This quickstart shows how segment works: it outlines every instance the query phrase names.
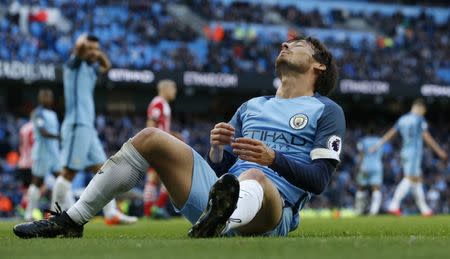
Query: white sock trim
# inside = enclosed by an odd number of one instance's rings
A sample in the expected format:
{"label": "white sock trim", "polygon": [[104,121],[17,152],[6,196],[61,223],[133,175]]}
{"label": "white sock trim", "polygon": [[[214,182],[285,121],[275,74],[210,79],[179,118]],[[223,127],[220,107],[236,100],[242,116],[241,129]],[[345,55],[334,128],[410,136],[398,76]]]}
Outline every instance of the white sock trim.
{"label": "white sock trim", "polygon": [[252,180],[245,180],[240,182],[240,189],[238,202],[237,207],[233,213],[230,217],[230,220],[228,225],[226,231],[248,224],[256,215],[262,206],[263,199],[264,195],[264,191],[261,185],[258,181],[250,179]]}
{"label": "white sock trim", "polygon": [[[144,171],[148,170],[149,164],[145,159],[136,149],[132,144],[130,138],[122,147],[122,151],[123,158],[125,158],[136,170],[140,171]],[[114,158],[114,157],[115,156],[111,157]]]}

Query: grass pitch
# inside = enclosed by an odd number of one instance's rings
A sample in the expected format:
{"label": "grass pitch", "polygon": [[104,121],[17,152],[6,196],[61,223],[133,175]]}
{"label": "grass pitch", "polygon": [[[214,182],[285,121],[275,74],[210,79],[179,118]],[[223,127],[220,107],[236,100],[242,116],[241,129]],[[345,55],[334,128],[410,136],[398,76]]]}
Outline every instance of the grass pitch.
{"label": "grass pitch", "polygon": [[300,228],[293,232],[286,238],[237,238],[189,239],[186,234],[190,225],[183,219],[175,219],[167,221],[158,221],[142,220],[131,226],[108,227],[99,220],[86,224],[84,239],[42,239],[22,240],[14,236],[11,229],[16,222],[0,222],[0,258],[130,258],[225,258],[229,259],[244,258],[388,258],[447,258],[450,254],[450,216],[438,216],[429,218],[415,217],[397,218],[386,216],[346,219],[303,219]]}

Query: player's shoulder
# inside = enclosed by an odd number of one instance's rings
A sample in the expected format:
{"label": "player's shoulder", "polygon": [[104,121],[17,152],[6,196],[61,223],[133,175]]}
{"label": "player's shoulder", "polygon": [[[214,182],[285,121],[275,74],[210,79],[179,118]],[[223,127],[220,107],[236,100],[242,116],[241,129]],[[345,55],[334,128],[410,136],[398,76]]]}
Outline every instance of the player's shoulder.
{"label": "player's shoulder", "polygon": [[248,107],[259,107],[266,102],[272,98],[274,98],[274,96],[258,96],[260,97],[255,97],[248,100],[241,104],[241,105],[239,108],[239,109],[241,113],[247,110]]}
{"label": "player's shoulder", "polygon": [[39,116],[43,116],[44,110],[45,109],[41,106],[38,106],[32,110],[31,114],[31,118],[35,118]]}
{"label": "player's shoulder", "polygon": [[156,96],[151,100],[150,105],[153,106],[162,105],[164,104],[164,100],[163,98],[159,96]]}
{"label": "player's shoulder", "polygon": [[341,106],[331,99],[329,97],[323,96],[319,94],[315,94],[314,97],[315,98],[324,105],[327,109],[331,109],[336,110],[343,111],[341,107]]}
{"label": "player's shoulder", "polygon": [[273,95],[269,95],[267,96],[260,96],[252,98],[245,102],[244,104],[258,104],[266,102],[273,98],[275,98],[275,96]]}
{"label": "player's shoulder", "polygon": [[341,106],[329,98],[325,96],[323,96],[319,94],[315,94],[314,97],[317,100],[324,105],[322,116],[329,115],[336,116],[340,116],[344,117],[344,112]]}

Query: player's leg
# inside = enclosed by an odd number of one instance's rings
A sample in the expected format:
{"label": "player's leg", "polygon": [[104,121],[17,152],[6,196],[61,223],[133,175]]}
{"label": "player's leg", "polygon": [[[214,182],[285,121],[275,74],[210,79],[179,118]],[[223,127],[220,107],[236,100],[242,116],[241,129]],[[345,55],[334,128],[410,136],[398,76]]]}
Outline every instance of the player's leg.
{"label": "player's leg", "polygon": [[392,199],[388,209],[389,213],[396,215],[401,215],[400,208],[400,204],[401,202],[408,193],[411,186],[411,182],[408,177],[404,177],[400,182],[397,187],[394,193],[394,195]]}
{"label": "player's leg", "polygon": [[143,194],[144,206],[144,215],[148,217],[151,216],[152,208],[158,198],[158,189],[160,185],[160,180],[156,172],[153,168],[150,168],[147,173],[146,182],[144,188]]}
{"label": "player's leg", "polygon": [[374,215],[378,214],[382,201],[382,194],[380,188],[383,178],[383,172],[380,167],[378,170],[373,170],[370,175],[369,183],[371,187],[371,203],[370,207],[369,212],[370,215]]}
{"label": "player's leg", "polygon": [[240,234],[247,235],[263,234],[272,230],[277,226],[281,219],[283,206],[283,202],[278,190],[272,182],[266,177],[264,173],[256,169],[252,169],[245,172],[239,176],[240,191],[236,209],[230,217],[229,229],[236,229]]}
{"label": "player's leg", "polygon": [[76,172],[77,171],[64,167],[61,172],[56,179],[52,192],[51,204],[59,204],[63,210],[67,210],[69,208],[75,203],[75,199],[72,190],[72,181],[75,176]]}
{"label": "player's leg", "polygon": [[32,181],[27,191],[28,202],[27,206],[25,210],[25,214],[24,216],[25,220],[29,221],[33,220],[33,213],[34,209],[38,208],[39,202],[41,196],[40,189],[42,185],[44,180],[43,177],[38,177],[40,176],[33,175],[32,177]]}
{"label": "player's leg", "polygon": [[277,225],[281,222],[283,202],[277,189],[264,174],[264,173],[256,169],[251,169],[240,175],[239,180],[233,175],[227,174],[221,177],[212,187],[209,194],[208,205],[202,215],[189,232],[190,237],[215,237],[224,234],[256,235],[266,233],[275,229]]}
{"label": "player's leg", "polygon": [[362,215],[366,206],[366,201],[367,197],[366,186],[361,186],[363,185],[359,186],[355,195],[355,210],[358,215]]}
{"label": "player's leg", "polygon": [[89,147],[90,139],[89,132],[87,131],[87,127],[81,126],[64,126],[61,130],[62,141],[61,162],[63,167],[62,172],[56,179],[52,194],[52,204],[58,203],[61,206],[62,210],[66,210],[72,206],[75,201],[71,189],[73,180],[77,172],[78,171],[84,169]]}
{"label": "player's leg", "polygon": [[410,177],[410,179],[412,183],[412,188],[411,186],[413,196],[414,196],[416,203],[420,211],[423,216],[430,216],[432,215],[432,211],[426,202],[423,187],[422,181],[421,181],[420,177]]}
{"label": "player's leg", "polygon": [[358,187],[357,191],[355,195],[355,210],[358,215],[362,215],[364,212],[366,206],[367,196],[367,187],[369,183],[368,174],[365,170],[360,169],[356,178],[357,183]]}
{"label": "player's leg", "polygon": [[184,143],[164,132],[158,129],[152,128],[148,128],[143,130],[128,142],[124,144],[120,151],[109,159],[89,184],[76,204],[66,212],[77,224],[84,224],[90,219],[115,196],[128,190],[135,186],[145,175],[150,164],[156,169],[162,181],[166,186],[175,205],[180,208],[183,207],[189,196],[191,188],[193,164],[193,156],[191,148]]}
{"label": "player's leg", "polygon": [[[47,220],[42,220],[39,224],[27,223],[16,225],[13,229],[16,235],[23,238],[44,237],[81,237],[83,232],[83,225],[89,221],[94,215],[116,196],[131,189],[143,179],[150,163],[155,167],[168,190],[175,205],[185,213],[194,212],[191,216],[184,214],[193,222],[200,214],[207,201],[203,191],[192,188],[191,194],[191,187],[193,180],[193,152],[191,148],[181,141],[162,131],[154,128],[148,128],[143,130],[132,139],[126,142],[116,154],[108,159],[86,188],[78,201],[66,212],[55,213],[58,215]],[[209,187],[213,184],[213,180],[218,178],[208,169],[209,178],[199,174],[195,174]],[[196,206],[187,206],[188,197],[191,203],[197,202]]]}
{"label": "player's leg", "polygon": [[40,189],[42,187],[45,175],[51,171],[50,159],[45,157],[41,157],[33,161],[32,166],[32,181],[27,191],[28,203],[25,213],[24,218],[28,221],[33,220],[33,216],[32,214],[34,209],[38,207],[41,194]]}
{"label": "player's leg", "polygon": [[[86,161],[87,171],[89,172],[96,173],[100,171],[103,164],[107,159],[97,132],[94,128],[90,128],[89,133],[91,141],[89,145],[88,153]],[[113,199],[103,207],[103,212],[106,225],[131,224],[138,222],[138,217],[128,216],[123,213],[118,209],[116,200]]]}
{"label": "player's leg", "polygon": [[404,172],[404,176],[400,183],[398,185],[394,193],[394,195],[389,206],[388,211],[390,213],[398,216],[401,215],[400,206],[401,202],[408,193],[412,185],[412,184],[408,176],[412,174],[414,170],[414,166],[413,165],[414,161],[409,154],[402,154],[401,158],[402,160],[402,167]]}
{"label": "player's leg", "polygon": [[369,213],[371,215],[377,215],[379,211],[382,201],[382,194],[379,185],[372,185],[372,192],[371,203]]}

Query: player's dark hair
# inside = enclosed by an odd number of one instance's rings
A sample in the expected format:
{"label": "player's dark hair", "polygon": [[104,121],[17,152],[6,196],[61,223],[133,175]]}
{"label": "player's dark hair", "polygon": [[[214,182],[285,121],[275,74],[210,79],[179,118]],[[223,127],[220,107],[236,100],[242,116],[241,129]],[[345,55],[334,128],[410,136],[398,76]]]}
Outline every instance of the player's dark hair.
{"label": "player's dark hair", "polygon": [[89,41],[95,42],[99,42],[99,38],[97,36],[90,34],[88,35],[87,35],[86,39]]}
{"label": "player's dark hair", "polygon": [[424,107],[426,106],[425,102],[422,98],[418,98],[414,100],[413,105],[419,105]]}
{"label": "player's dark hair", "polygon": [[309,43],[313,48],[314,52],[313,58],[320,63],[326,66],[326,70],[322,72],[318,77],[314,85],[315,87],[315,91],[322,95],[327,96],[333,91],[337,83],[338,79],[338,69],[335,61],[330,51],[321,43],[319,39],[312,37],[305,37],[302,36],[291,39],[288,42],[302,41],[303,40]]}

